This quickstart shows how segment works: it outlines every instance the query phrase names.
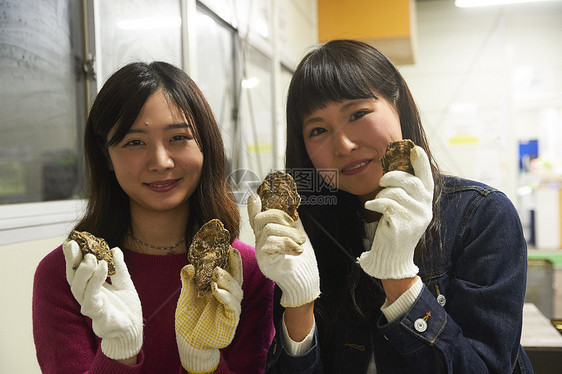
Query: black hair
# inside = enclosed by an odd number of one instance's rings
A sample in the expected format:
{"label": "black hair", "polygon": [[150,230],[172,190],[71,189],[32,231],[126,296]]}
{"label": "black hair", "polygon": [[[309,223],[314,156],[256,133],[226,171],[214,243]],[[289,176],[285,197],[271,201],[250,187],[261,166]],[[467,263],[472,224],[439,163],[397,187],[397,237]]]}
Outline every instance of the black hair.
{"label": "black hair", "polygon": [[[422,126],[418,109],[404,79],[392,62],[375,48],[365,43],[351,40],[334,40],[321,45],[308,53],[298,65],[289,86],[286,112],[287,126],[286,167],[289,171],[307,168],[317,174],[311,180],[321,180],[306,151],[302,130],[304,117],[330,103],[346,100],[382,97],[394,105],[399,115],[403,138],[411,140],[425,150],[430,160],[435,186],[433,208],[433,219],[416,248],[416,259],[433,256],[429,250],[434,239],[439,241],[440,231],[439,200],[442,176],[436,163],[431,154],[425,132]],[[337,197],[334,204],[303,205],[298,211],[315,250],[320,274],[322,296],[314,303],[318,323],[335,317],[337,313],[344,313],[350,318],[361,318],[378,313],[385,297],[380,281],[368,276],[360,269],[355,260],[365,250],[363,242],[364,224],[361,216],[362,206],[358,197],[341,190],[334,191],[324,185],[299,191],[305,198],[311,194]]]}

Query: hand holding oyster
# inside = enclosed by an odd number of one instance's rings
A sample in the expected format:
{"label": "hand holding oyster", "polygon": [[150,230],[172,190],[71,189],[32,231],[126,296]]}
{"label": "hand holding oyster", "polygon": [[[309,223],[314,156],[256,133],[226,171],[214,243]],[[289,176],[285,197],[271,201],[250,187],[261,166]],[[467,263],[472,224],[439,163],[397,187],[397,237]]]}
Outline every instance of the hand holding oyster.
{"label": "hand holding oyster", "polygon": [[112,276],[115,275],[115,263],[113,258],[113,254],[107,242],[103,238],[99,238],[86,231],[82,231],[73,230],[68,237],[69,240],[74,240],[78,245],[83,254],[91,253],[96,257],[98,261],[105,260],[108,265],[108,276]]}
{"label": "hand holding oyster", "polygon": [[396,170],[404,171],[414,175],[414,171],[410,159],[410,150],[414,148],[415,144],[409,139],[400,140],[392,142],[388,145],[384,156],[381,160],[381,164],[383,168],[383,173]]}

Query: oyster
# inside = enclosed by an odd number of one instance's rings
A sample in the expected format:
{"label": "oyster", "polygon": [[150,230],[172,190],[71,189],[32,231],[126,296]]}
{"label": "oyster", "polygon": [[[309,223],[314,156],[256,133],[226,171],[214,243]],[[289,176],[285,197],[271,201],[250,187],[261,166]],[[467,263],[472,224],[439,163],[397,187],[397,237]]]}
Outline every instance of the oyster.
{"label": "oyster", "polygon": [[414,174],[414,171],[410,161],[410,151],[415,145],[412,141],[408,139],[396,141],[390,143],[387,147],[384,157],[380,160],[383,168],[383,173],[390,171],[397,170],[404,171],[409,173]]}
{"label": "oyster", "polygon": [[68,239],[76,241],[84,255],[90,253],[96,257],[98,261],[105,260],[108,265],[108,276],[113,276],[115,273],[115,265],[112,252],[107,242],[103,238],[99,238],[86,231],[81,231],[74,230],[68,235]]}
{"label": "oyster", "polygon": [[228,264],[230,245],[230,234],[219,219],[212,219],[203,225],[194,236],[191,244],[188,250],[188,259],[195,269],[195,275],[194,277],[199,297],[207,295],[211,292],[211,284],[213,272],[217,266],[228,271]]}
{"label": "oyster", "polygon": [[262,211],[269,209],[277,209],[285,211],[295,222],[298,218],[298,214],[297,209],[300,205],[301,199],[295,182],[291,175],[281,171],[275,171],[268,174],[257,189],[257,194],[259,195],[262,202]]}

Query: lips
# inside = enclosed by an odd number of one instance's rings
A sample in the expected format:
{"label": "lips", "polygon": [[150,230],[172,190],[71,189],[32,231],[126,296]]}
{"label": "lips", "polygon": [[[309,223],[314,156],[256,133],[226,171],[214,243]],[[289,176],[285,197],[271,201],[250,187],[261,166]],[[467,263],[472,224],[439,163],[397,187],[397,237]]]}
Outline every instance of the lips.
{"label": "lips", "polygon": [[169,179],[171,180],[156,181],[148,183],[144,183],[145,186],[151,190],[157,192],[166,192],[176,187],[180,179]]}
{"label": "lips", "polygon": [[371,161],[372,160],[358,160],[347,165],[341,169],[341,173],[345,175],[351,175],[356,174],[364,170]]}

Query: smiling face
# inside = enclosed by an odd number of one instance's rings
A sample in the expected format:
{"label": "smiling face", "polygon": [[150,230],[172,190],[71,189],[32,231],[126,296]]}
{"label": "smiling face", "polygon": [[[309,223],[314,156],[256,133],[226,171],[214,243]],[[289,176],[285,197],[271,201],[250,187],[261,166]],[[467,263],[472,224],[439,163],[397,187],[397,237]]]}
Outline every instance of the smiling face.
{"label": "smiling face", "polygon": [[384,154],[387,146],[392,141],[403,139],[402,135],[398,113],[393,105],[383,98],[375,98],[344,100],[340,102],[330,102],[324,107],[318,108],[304,118],[302,132],[307,153],[314,167],[322,174],[321,169],[337,170],[337,178],[330,177],[325,180],[336,180],[338,184],[336,187],[344,191],[357,195],[363,200],[372,199],[379,190],[379,181],[382,176],[382,167],[380,161]]}
{"label": "smiling face", "polygon": [[[117,144],[109,146],[109,163],[121,187],[129,197],[132,212],[136,210],[153,211],[169,211],[188,209],[189,199],[199,184],[203,163],[203,155],[194,137],[192,127],[181,110],[159,90],[149,97],[135,121],[125,136]],[[108,141],[112,137],[114,130],[108,134]]]}

